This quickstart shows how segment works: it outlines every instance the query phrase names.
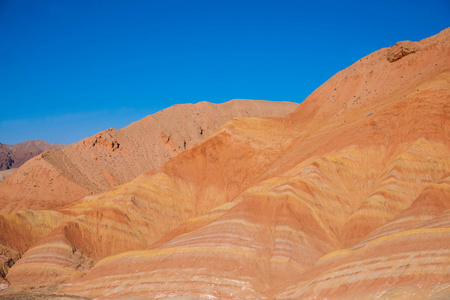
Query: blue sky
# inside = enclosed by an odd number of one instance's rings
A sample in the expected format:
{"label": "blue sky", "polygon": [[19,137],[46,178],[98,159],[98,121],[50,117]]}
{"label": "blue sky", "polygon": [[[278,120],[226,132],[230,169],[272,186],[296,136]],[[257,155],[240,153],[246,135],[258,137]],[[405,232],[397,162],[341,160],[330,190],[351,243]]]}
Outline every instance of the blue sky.
{"label": "blue sky", "polygon": [[50,142],[71,143],[111,127],[120,128],[147,115],[175,104],[205,101],[220,103],[236,98],[301,102],[314,90],[334,74],[366,55],[381,48],[390,46],[401,40],[419,40],[433,35],[450,26],[450,0],[410,1],[279,1],[156,0],[150,1],[130,0],[116,1],[72,0],[0,0],[0,127],[0,143],[12,144],[30,139],[42,139]]}

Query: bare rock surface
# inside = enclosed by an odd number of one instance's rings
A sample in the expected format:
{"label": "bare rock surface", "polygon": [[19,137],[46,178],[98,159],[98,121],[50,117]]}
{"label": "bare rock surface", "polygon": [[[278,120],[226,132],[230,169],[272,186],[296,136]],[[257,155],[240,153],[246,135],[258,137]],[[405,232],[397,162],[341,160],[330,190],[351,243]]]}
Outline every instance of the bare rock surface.
{"label": "bare rock surface", "polygon": [[[0,291],[0,295],[15,295],[24,288],[52,286],[56,295],[73,295],[90,298],[133,299],[393,299],[445,299],[450,297],[450,115],[450,28],[437,35],[418,42],[420,50],[393,63],[386,59],[387,48],[374,52],[331,78],[313,93],[291,114],[272,118],[236,118],[229,121],[205,139],[174,157],[163,165],[128,182],[101,193],[87,196],[62,208],[24,211],[0,215],[0,242],[2,255],[14,260],[5,277],[8,287]],[[106,147],[107,154],[122,151],[122,138],[112,139],[107,134],[86,140],[86,147]],[[175,136],[161,135],[162,142],[169,142]]]}
{"label": "bare rock surface", "polygon": [[222,104],[204,103],[176,105],[133,123],[121,129],[108,129],[69,146],[61,150],[52,150],[41,154],[26,163],[7,179],[0,183],[0,212],[10,213],[25,209],[43,209],[60,207],[90,194],[102,192],[118,185],[128,182],[136,177],[161,165],[193,145],[204,139],[227,121],[235,117],[260,117],[284,115],[293,111],[299,104],[287,102],[275,102],[256,100],[233,100]]}
{"label": "bare rock surface", "polygon": [[394,62],[406,56],[407,55],[417,52],[420,48],[418,44],[410,41],[403,41],[397,43],[393,46],[388,49],[387,56],[387,60],[391,62]]}

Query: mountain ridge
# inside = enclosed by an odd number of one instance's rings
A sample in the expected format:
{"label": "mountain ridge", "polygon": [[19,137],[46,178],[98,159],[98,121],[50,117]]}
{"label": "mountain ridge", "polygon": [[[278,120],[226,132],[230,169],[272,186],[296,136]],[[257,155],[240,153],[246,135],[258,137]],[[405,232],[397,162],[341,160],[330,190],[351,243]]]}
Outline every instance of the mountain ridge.
{"label": "mountain ridge", "polygon": [[0,143],[0,171],[7,170],[13,168],[17,168],[24,164],[28,160],[37,155],[47,150],[56,149],[62,149],[69,145],[63,144],[50,143],[42,140],[36,139],[22,142],[11,145],[4,144]]}
{"label": "mountain ridge", "polygon": [[0,212],[11,213],[25,208],[40,209],[64,205],[90,194],[104,191],[112,187],[126,182],[164,163],[176,155],[203,139],[226,121],[236,116],[272,116],[285,114],[290,112],[299,104],[287,102],[272,102],[260,100],[248,100],[236,99],[222,104],[204,103],[176,105],[132,123],[121,129],[107,129],[59,151],[46,152],[28,162],[7,179],[0,184]]}

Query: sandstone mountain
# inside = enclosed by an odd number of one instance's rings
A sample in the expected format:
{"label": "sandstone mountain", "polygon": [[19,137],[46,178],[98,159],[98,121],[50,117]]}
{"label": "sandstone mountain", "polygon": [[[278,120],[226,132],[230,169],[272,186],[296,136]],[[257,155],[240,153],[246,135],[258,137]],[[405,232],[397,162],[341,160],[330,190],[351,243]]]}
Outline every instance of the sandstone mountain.
{"label": "sandstone mountain", "polygon": [[22,165],[27,161],[37,155],[38,155],[47,150],[58,149],[63,149],[68,145],[60,144],[50,143],[40,140],[31,140],[11,145],[9,145],[0,143],[0,171],[7,170],[20,167]]}
{"label": "sandstone mountain", "polygon": [[450,107],[450,28],[437,35],[418,42],[403,42],[368,55],[331,78],[315,91],[292,114],[271,118],[234,118],[206,139],[179,154],[163,165],[126,183],[99,194],[87,196],[60,209],[28,210],[0,216],[0,247],[3,259],[4,295],[17,293],[73,295],[91,298],[152,299],[182,298],[187,299],[371,299],[375,298],[446,299],[450,296]]}
{"label": "sandstone mountain", "polygon": [[235,117],[259,117],[284,115],[293,111],[299,105],[295,103],[248,100],[234,100],[221,104],[205,103],[176,105],[133,123],[121,129],[108,129],[61,150],[48,151],[29,161],[9,178],[0,184],[0,212],[9,213],[24,209],[40,209],[55,208],[72,202],[90,194],[102,192],[132,179],[161,165],[180,153],[208,136],[227,121]]}

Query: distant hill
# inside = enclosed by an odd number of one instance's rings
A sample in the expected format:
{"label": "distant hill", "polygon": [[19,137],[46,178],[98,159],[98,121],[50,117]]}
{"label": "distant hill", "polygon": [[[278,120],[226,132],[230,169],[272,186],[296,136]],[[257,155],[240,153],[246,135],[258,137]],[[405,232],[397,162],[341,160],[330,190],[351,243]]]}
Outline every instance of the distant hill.
{"label": "distant hill", "polygon": [[49,143],[42,140],[31,140],[23,142],[12,145],[9,145],[0,143],[0,171],[4,170],[8,170],[13,168],[17,168],[33,157],[42,153],[47,150],[51,150],[56,149],[60,150],[66,147],[68,145],[62,144]]}
{"label": "distant hill", "polygon": [[107,129],[61,150],[48,151],[34,158],[0,184],[0,198],[1,212],[11,212],[23,209],[43,209],[65,205],[90,194],[105,191],[113,187],[127,182],[142,174],[160,166],[178,154],[204,139],[229,120],[236,117],[269,117],[285,115],[292,112],[298,107],[298,103],[255,100],[233,100],[220,104],[202,102],[195,104],[185,104],[173,106],[148,116],[121,129]]}

